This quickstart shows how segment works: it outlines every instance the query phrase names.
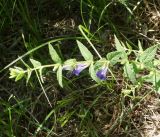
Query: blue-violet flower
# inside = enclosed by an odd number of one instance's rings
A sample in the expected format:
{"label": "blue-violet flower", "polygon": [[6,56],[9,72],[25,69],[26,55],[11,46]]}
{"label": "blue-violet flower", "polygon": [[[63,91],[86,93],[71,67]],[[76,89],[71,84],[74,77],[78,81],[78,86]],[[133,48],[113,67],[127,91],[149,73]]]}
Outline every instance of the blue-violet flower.
{"label": "blue-violet flower", "polygon": [[77,65],[73,71],[72,73],[76,75],[77,76],[79,76],[80,72],[87,68],[89,65],[87,64],[82,64],[81,63],[77,64]]}
{"label": "blue-violet flower", "polygon": [[107,66],[103,66],[100,70],[97,71],[96,76],[101,80],[106,80],[106,74],[108,70],[108,67]]}

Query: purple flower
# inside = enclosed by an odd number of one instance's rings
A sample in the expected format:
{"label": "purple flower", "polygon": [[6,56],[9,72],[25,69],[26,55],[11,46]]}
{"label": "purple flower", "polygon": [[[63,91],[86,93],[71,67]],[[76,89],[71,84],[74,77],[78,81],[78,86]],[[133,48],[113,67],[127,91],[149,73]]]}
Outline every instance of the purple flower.
{"label": "purple flower", "polygon": [[79,76],[80,72],[82,71],[90,65],[87,64],[77,64],[77,65],[73,71],[72,73],[76,75],[77,76]]}
{"label": "purple flower", "polygon": [[97,71],[96,76],[100,79],[102,80],[106,80],[106,75],[108,68],[109,67],[104,66],[106,67],[103,67],[99,70]]}

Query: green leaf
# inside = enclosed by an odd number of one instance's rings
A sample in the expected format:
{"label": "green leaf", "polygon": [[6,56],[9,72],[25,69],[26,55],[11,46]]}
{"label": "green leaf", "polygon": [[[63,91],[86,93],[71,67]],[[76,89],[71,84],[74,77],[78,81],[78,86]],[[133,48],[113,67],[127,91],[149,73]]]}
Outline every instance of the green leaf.
{"label": "green leaf", "polygon": [[142,45],[139,39],[138,42],[139,52],[143,52],[143,51]]}
{"label": "green leaf", "polygon": [[149,82],[152,83],[155,88],[157,92],[160,92],[160,73],[154,72],[150,72],[150,74],[142,77],[142,78],[145,82]]}
{"label": "green leaf", "polygon": [[122,89],[122,93],[126,96],[130,95],[132,92],[132,90],[128,89]]}
{"label": "green leaf", "polygon": [[[114,38],[115,38],[115,46],[116,46],[117,51],[122,51],[125,52],[125,48],[123,47],[124,46],[124,44],[122,44],[122,42],[119,41],[118,38],[116,37],[116,35],[114,35]],[[123,46],[122,45],[123,45]]]}
{"label": "green leaf", "polygon": [[151,47],[150,47],[143,52],[139,57],[139,61],[145,64],[151,62],[152,62],[155,57],[157,49],[157,46],[153,46]]}
{"label": "green leaf", "polygon": [[43,84],[44,82],[42,72],[43,68],[40,68],[39,71],[40,78],[42,82]]}
{"label": "green leaf", "polygon": [[128,60],[128,57],[125,49],[126,49],[125,45],[122,41],[121,43],[116,36],[117,35],[114,35],[115,39],[115,44],[117,51],[124,53],[122,54],[122,58],[124,61]]}
{"label": "green leaf", "polygon": [[135,73],[133,64],[129,64],[129,62],[125,63],[124,67],[124,71],[125,77],[129,78],[129,79],[134,85],[136,82],[136,73]]}
{"label": "green leaf", "polygon": [[49,49],[49,53],[52,59],[55,63],[61,63],[62,61],[60,57],[59,56],[56,51],[50,43],[48,45]]}
{"label": "green leaf", "polygon": [[115,52],[111,52],[107,54],[107,58],[110,62],[110,64],[114,65],[118,62],[121,61],[119,60],[123,58],[123,52],[119,51],[113,51]]}
{"label": "green leaf", "polygon": [[72,71],[75,67],[77,62],[76,63],[76,59],[69,59],[65,61],[63,65],[63,69],[66,70]]}
{"label": "green leaf", "polygon": [[132,51],[132,46],[127,42],[126,41],[126,45],[129,50]]}
{"label": "green leaf", "polygon": [[33,59],[30,59],[31,62],[35,69],[36,68],[41,66],[41,63],[40,62]]}
{"label": "green leaf", "polygon": [[62,68],[61,64],[58,68],[57,73],[57,79],[60,86],[63,87],[62,78]]}
{"label": "green leaf", "polygon": [[71,65],[71,66],[76,64],[76,59],[69,59],[65,61],[64,64],[65,65]]}
{"label": "green leaf", "polygon": [[79,41],[77,39],[77,43],[81,53],[85,60],[93,60],[93,56],[89,50]]}
{"label": "green leaf", "polygon": [[32,70],[31,69],[27,69],[27,78],[26,83],[28,83],[32,73]]}
{"label": "green leaf", "polygon": [[97,61],[95,61],[94,68],[96,71],[100,69],[98,68],[100,68],[105,64],[109,62],[105,59],[107,58],[103,58]]}
{"label": "green leaf", "polygon": [[77,110],[73,110],[75,111],[64,113],[66,114],[58,119],[61,124],[61,127],[64,127],[71,117],[75,112]]}
{"label": "green leaf", "polygon": [[17,76],[15,80],[16,81],[17,81],[23,78],[24,76],[24,72],[20,72]]}
{"label": "green leaf", "polygon": [[[34,67],[35,68],[39,67],[39,69],[37,70],[39,74],[41,82],[44,83],[43,79],[42,72],[43,67],[41,67],[41,63],[40,62],[33,59],[30,59],[30,60]],[[30,75],[32,74],[28,73],[28,77],[29,76],[27,79],[28,82],[28,78],[30,78]],[[35,69],[35,71],[36,71],[36,70]]]}
{"label": "green leaf", "polygon": [[96,73],[93,62],[92,62],[89,68],[89,72],[92,79],[96,81],[98,83],[101,81],[97,78]]}
{"label": "green leaf", "polygon": [[154,66],[158,66],[156,67],[160,66],[160,60],[156,59],[154,59]]}

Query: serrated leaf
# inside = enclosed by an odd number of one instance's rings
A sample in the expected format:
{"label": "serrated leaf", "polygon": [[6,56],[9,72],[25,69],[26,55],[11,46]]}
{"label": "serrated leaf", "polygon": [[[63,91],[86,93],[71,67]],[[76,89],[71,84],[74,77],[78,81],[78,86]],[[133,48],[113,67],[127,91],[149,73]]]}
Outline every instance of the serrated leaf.
{"label": "serrated leaf", "polygon": [[149,61],[142,64],[145,66],[147,67],[145,68],[154,68],[154,62],[153,61]]}
{"label": "serrated leaf", "polygon": [[84,58],[86,60],[93,60],[93,56],[89,50],[79,41],[77,39],[77,44],[80,50],[81,54]]}
{"label": "serrated leaf", "polygon": [[121,61],[119,60],[123,58],[123,52],[119,51],[113,51],[115,52],[111,52],[107,54],[107,58],[110,62],[113,66],[114,65],[118,62]]}
{"label": "serrated leaf", "polygon": [[154,46],[150,47],[143,52],[139,57],[139,61],[145,64],[149,62],[153,61],[153,60],[155,57],[157,49],[157,46]]}
{"label": "serrated leaf", "polygon": [[60,57],[59,56],[56,51],[51,44],[48,44],[49,52],[50,55],[52,59],[55,63],[61,63],[62,61]]}
{"label": "serrated leaf", "polygon": [[123,52],[122,57],[122,59],[127,60],[128,60],[128,58],[125,48],[126,48],[124,43],[119,41],[117,37],[115,36],[117,35],[114,35],[115,39],[115,44],[117,51],[122,52]]}
{"label": "serrated leaf", "polygon": [[98,83],[101,81],[97,78],[96,73],[94,66],[94,64],[92,62],[89,68],[89,73],[92,79],[96,81]]}
{"label": "serrated leaf", "polygon": [[121,51],[125,52],[125,48],[121,45],[125,45],[121,43],[116,36],[115,34],[114,36],[115,40],[115,44],[117,51]]}
{"label": "serrated leaf", "polygon": [[154,61],[154,66],[160,66],[160,60],[156,59]]}
{"label": "serrated leaf", "polygon": [[57,79],[60,86],[63,87],[62,78],[63,77],[62,74],[62,68],[61,64],[58,68],[57,73]]}
{"label": "serrated leaf", "polygon": [[129,64],[129,62],[128,62],[126,63],[125,63],[124,67],[124,71],[125,77],[127,77],[134,85],[136,82],[136,73],[135,73],[133,64]]}
{"label": "serrated leaf", "polygon": [[30,59],[31,62],[35,69],[36,68],[41,66],[41,63],[40,62],[33,59]]}

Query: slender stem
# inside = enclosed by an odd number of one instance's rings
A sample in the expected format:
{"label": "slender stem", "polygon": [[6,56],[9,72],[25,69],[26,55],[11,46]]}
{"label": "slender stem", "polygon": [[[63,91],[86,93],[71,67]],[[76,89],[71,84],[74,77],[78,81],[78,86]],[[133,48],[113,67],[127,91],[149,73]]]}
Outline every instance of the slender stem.
{"label": "slender stem", "polygon": [[101,60],[102,58],[101,56],[95,47],[94,46],[86,35],[83,30],[83,26],[81,25],[79,25],[79,29],[84,37],[85,37],[88,42],[96,53]]}
{"label": "slender stem", "polygon": [[[39,69],[46,68],[53,67],[57,64],[48,64],[50,65],[45,65],[33,68],[30,68],[30,71],[35,71]],[[29,70],[25,70],[24,73],[27,73],[28,71]]]}
{"label": "slender stem", "polygon": [[83,0],[81,0],[80,5],[80,10],[82,21],[85,26],[86,28],[87,26],[84,19],[83,12]]}
{"label": "slender stem", "polygon": [[40,85],[45,96],[48,102],[48,103],[52,109],[52,105],[51,102],[50,102],[45,90],[43,86],[39,76],[37,72],[38,71],[35,71]]}
{"label": "slender stem", "polygon": [[48,43],[54,43],[60,41],[67,40],[80,39],[84,39],[80,37],[65,37],[63,38],[59,38],[48,41],[30,50],[24,54],[13,61],[2,69],[1,68],[0,73],[4,71],[4,70],[8,68],[15,63],[28,55],[41,48],[48,45]]}
{"label": "slender stem", "polygon": [[102,11],[99,18],[98,25],[98,30],[100,27],[101,21],[106,9],[114,2],[111,2],[107,4]]}

